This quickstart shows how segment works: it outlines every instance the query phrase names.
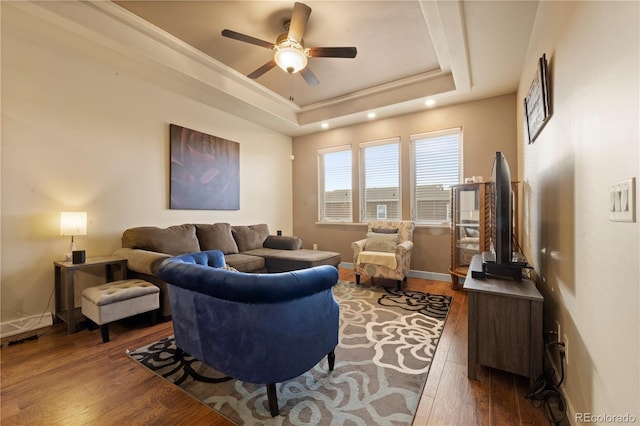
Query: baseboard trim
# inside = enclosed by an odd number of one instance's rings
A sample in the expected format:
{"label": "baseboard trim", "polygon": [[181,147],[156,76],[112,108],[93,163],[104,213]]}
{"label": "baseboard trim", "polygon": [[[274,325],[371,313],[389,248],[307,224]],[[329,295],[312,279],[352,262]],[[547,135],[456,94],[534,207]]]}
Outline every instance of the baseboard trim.
{"label": "baseboard trim", "polygon": [[417,271],[411,270],[408,275],[411,277],[433,280],[448,282],[451,280],[450,274],[446,274],[426,271]]}
{"label": "baseboard trim", "polygon": [[[410,270],[408,276],[410,277],[426,279],[439,281],[450,282],[451,278],[450,274],[445,274],[433,272],[425,271]],[[350,269],[354,269],[353,267],[353,263],[349,262],[341,262],[339,265],[340,268]]]}
{"label": "baseboard trim", "polygon": [[0,338],[3,338],[27,332],[53,325],[53,317],[51,312],[47,312],[43,314],[26,317],[4,322],[0,324]]}

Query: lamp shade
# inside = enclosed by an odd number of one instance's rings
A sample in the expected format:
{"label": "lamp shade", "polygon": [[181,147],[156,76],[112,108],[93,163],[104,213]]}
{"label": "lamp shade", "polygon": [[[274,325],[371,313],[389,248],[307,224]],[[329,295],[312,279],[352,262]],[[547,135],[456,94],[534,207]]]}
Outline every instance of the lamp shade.
{"label": "lamp shade", "polygon": [[307,58],[303,51],[294,47],[280,47],[276,52],[274,58],[276,63],[280,68],[289,73],[296,73],[306,67],[307,63]]}
{"label": "lamp shade", "polygon": [[65,236],[87,235],[87,212],[60,212],[60,235]]}

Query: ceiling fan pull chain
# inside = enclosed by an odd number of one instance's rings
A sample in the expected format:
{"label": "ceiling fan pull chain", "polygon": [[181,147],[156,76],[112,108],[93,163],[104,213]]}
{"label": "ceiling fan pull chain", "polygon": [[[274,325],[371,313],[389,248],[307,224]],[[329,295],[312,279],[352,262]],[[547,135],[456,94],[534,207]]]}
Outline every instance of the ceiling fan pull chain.
{"label": "ceiling fan pull chain", "polygon": [[292,73],[289,73],[291,85],[291,89],[289,99],[290,102],[294,102],[294,95],[293,97],[294,91],[294,78]]}

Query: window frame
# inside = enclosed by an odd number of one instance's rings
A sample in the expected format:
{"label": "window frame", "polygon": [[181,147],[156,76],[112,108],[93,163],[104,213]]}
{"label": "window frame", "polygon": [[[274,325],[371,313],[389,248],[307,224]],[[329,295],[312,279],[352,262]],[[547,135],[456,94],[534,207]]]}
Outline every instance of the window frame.
{"label": "window frame", "polygon": [[395,137],[359,143],[358,146],[358,153],[359,157],[358,162],[359,194],[359,218],[360,222],[368,222],[373,220],[377,220],[377,206],[376,213],[373,217],[367,218],[366,211],[367,212],[365,178],[366,168],[364,163],[366,160],[364,155],[364,150],[377,146],[390,145],[396,145],[398,154],[397,174],[398,182],[398,192],[397,196],[398,210],[398,218],[393,217],[389,218],[389,208],[386,209],[387,216],[387,220],[402,220],[402,158],[402,154],[401,137]]}
{"label": "window frame", "polygon": [[[342,223],[353,223],[353,217],[353,150],[351,144],[322,149],[317,150],[317,167],[318,179],[317,183],[318,191],[318,206],[317,217],[319,223],[335,224]],[[325,215],[326,211],[325,186],[326,182],[325,169],[325,154],[338,153],[339,152],[348,152],[350,157],[349,168],[349,181],[350,185],[349,190],[349,218],[342,220],[328,220]]]}

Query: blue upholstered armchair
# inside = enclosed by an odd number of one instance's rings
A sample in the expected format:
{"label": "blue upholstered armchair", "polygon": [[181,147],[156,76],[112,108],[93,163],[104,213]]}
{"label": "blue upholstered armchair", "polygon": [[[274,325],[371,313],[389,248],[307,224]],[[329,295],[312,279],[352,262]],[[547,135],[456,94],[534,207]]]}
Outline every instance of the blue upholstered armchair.
{"label": "blue upholstered armchair", "polygon": [[220,269],[225,264],[222,252],[213,250],[174,257],[166,260],[159,268],[159,277],[167,282],[176,343],[178,348],[223,373],[242,381],[267,385],[268,402],[272,417],[279,414],[275,384],[297,377],[310,369],[324,357],[328,355],[329,369],[333,369],[335,356],[333,351],[338,342],[339,306],[333,296],[332,287],[339,281],[336,267],[324,265],[297,271],[269,274],[250,274]]}

